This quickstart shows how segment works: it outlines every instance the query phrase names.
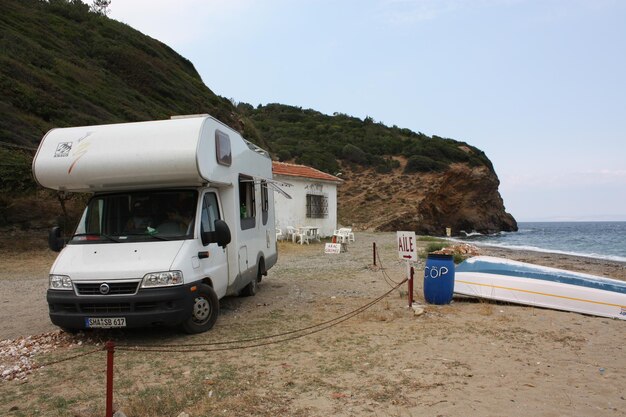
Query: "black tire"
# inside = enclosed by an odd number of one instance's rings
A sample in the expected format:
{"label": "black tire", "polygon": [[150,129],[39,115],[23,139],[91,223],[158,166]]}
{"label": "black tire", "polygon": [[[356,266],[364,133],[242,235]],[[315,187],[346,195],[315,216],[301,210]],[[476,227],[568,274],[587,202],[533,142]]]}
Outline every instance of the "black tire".
{"label": "black tire", "polygon": [[256,278],[254,279],[243,288],[240,293],[241,296],[255,296],[258,291],[260,281],[261,282],[263,274],[263,262],[261,261],[259,265]]}
{"label": "black tire", "polygon": [[259,285],[258,277],[256,277],[248,283],[240,292],[241,296],[255,296],[258,290],[258,283]]}
{"label": "black tire", "polygon": [[212,288],[205,284],[199,284],[194,297],[189,318],[183,322],[182,326],[185,332],[192,334],[201,333],[210,330],[214,325],[218,317],[219,311],[219,301],[217,296]]}
{"label": "black tire", "polygon": [[261,283],[264,275],[268,274],[267,273],[265,270],[264,260],[262,257],[259,262],[259,266],[257,275],[257,279],[258,283]]}

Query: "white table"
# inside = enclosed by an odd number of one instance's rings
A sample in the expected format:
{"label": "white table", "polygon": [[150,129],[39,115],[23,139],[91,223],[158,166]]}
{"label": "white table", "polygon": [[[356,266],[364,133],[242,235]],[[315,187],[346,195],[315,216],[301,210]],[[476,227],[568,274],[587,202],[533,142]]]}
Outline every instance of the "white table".
{"label": "white table", "polygon": [[296,228],[296,233],[293,238],[293,241],[296,242],[296,236],[300,236],[300,244],[303,244],[305,240],[308,245],[309,241],[314,239],[320,241],[319,231],[319,227],[311,226],[301,226]]}

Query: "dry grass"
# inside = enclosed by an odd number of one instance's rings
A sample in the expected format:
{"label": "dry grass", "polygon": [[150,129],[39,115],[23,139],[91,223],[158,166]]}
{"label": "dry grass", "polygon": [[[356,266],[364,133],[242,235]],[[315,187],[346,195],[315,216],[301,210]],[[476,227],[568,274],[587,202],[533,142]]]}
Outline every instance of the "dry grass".
{"label": "dry grass", "polygon": [[489,316],[493,315],[494,311],[494,307],[493,304],[486,302],[481,302],[480,304],[479,302],[478,314],[482,315],[483,316]]}
{"label": "dry grass", "polygon": [[41,229],[35,230],[5,229],[0,231],[0,253],[7,256],[23,256],[28,255],[30,251],[47,251],[48,249],[47,243],[48,231]]}
{"label": "dry grass", "polygon": [[[405,286],[361,314],[337,326],[295,340],[266,346],[218,352],[115,352],[115,406],[130,417],[157,416],[175,417],[183,410],[191,415],[262,416],[448,415],[453,416],[497,414],[494,410],[507,410],[507,415],[615,414],[606,404],[620,404],[626,363],[621,351],[623,323],[552,311],[485,302],[456,301],[446,306],[426,306],[424,313],[416,317],[408,307]],[[35,357],[42,363],[92,348],[103,339],[114,337],[118,343],[132,345],[209,343],[274,334],[307,327],[353,311],[390,289],[379,270],[368,268],[371,258],[371,239],[376,239],[384,261],[384,272],[398,282],[405,276],[405,266],[396,260],[392,235],[357,235],[358,243],[341,255],[323,255],[323,244],[297,245],[279,242],[279,262],[269,273],[256,297],[223,299],[221,316],[212,332],[190,336],[170,330],[155,330],[95,332],[83,338],[83,347],[59,350]],[[105,353],[100,353],[45,368],[30,375],[27,381],[0,382],[0,414],[12,416],[56,416],[93,417],[104,415]],[[10,255],[2,264],[18,271],[21,258],[42,265],[55,257],[31,252],[28,256]],[[589,378],[589,370],[602,366],[613,371],[610,385],[599,377]],[[423,303],[420,280],[416,278],[415,301]],[[571,401],[562,398],[563,386],[569,386]]]}

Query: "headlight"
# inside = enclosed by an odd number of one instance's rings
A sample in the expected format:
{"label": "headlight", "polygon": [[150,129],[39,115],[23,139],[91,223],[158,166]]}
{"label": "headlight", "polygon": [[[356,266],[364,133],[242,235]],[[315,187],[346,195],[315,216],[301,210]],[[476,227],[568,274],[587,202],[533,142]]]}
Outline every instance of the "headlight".
{"label": "headlight", "polygon": [[147,274],[143,277],[141,287],[144,288],[151,288],[158,287],[179,285],[183,283],[183,276],[181,271],[167,271],[163,272],[156,272]]}
{"label": "headlight", "polygon": [[56,290],[73,290],[72,282],[69,276],[61,275],[49,275],[49,288]]}

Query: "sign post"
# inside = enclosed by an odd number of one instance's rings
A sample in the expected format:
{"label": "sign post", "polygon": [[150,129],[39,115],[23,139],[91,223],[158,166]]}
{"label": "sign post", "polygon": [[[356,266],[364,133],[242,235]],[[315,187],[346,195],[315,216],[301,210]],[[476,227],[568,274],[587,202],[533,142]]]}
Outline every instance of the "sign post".
{"label": "sign post", "polygon": [[415,262],[418,260],[417,253],[416,237],[415,232],[405,231],[397,231],[397,243],[399,258],[405,260],[407,268],[408,288],[409,292],[408,296],[409,308],[413,305],[413,275],[412,273],[411,262]]}

